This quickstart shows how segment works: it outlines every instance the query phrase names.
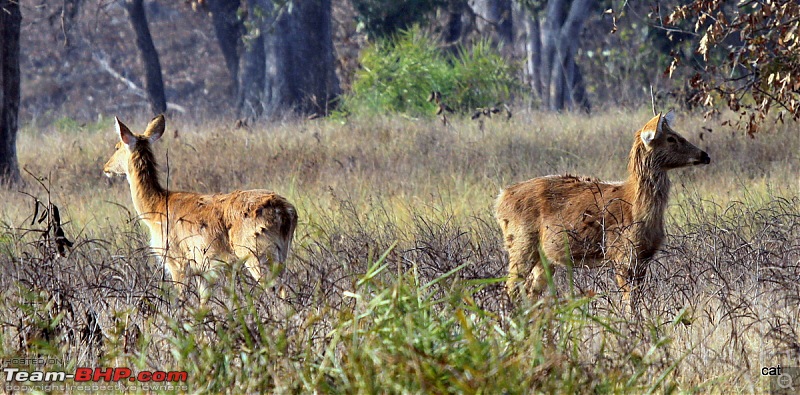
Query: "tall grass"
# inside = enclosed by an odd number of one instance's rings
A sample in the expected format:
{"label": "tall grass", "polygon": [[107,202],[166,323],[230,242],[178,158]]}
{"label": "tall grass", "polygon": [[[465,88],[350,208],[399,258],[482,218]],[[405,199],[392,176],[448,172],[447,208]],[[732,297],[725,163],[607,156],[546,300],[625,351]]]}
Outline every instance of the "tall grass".
{"label": "tall grass", "polygon": [[82,366],[127,366],[139,370],[186,370],[190,392],[450,393],[455,392],[596,392],[605,393],[761,391],[767,389],[760,366],[797,365],[800,240],[800,205],[796,185],[798,136],[790,128],[747,141],[717,128],[701,140],[691,129],[697,119],[680,119],[676,128],[708,150],[713,160],[709,167],[674,171],[673,201],[668,210],[667,241],[650,265],[642,308],[634,314],[626,312],[609,269],[555,268],[553,279],[554,294],[536,302],[511,305],[501,286],[507,263],[490,209],[498,187],[534,176],[568,171],[611,179],[622,178],[632,133],[650,117],[640,114],[609,113],[588,118],[576,115],[524,114],[509,121],[490,119],[483,129],[458,117],[447,129],[434,122],[378,117],[339,122],[294,122],[249,130],[175,119],[156,152],[173,188],[210,192],[253,187],[270,187],[296,203],[302,219],[286,270],[260,286],[236,263],[222,272],[208,304],[201,308],[192,283],[185,298],[178,298],[163,271],[147,253],[146,236],[132,213],[127,184],[103,178],[100,170],[115,141],[110,123],[104,131],[25,130],[20,137],[20,160],[48,189],[31,180],[22,190],[60,207],[65,233],[75,245],[60,257],[47,221],[33,221],[32,197],[5,190],[0,235],[0,316],[4,325],[0,340],[2,358],[21,355],[51,355],[63,358],[66,371]]}

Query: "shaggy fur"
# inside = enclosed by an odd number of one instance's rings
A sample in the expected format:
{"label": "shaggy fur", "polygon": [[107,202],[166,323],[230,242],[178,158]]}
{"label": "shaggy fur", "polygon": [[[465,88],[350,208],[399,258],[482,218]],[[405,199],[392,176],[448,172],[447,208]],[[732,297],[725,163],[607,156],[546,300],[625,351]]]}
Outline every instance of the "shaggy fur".
{"label": "shaggy fur", "polygon": [[631,281],[639,282],[646,273],[645,261],[654,255],[664,239],[664,215],[670,187],[667,170],[691,165],[711,163],[707,153],[694,146],[669,127],[672,117],[671,113],[663,117],[659,114],[636,133],[628,164],[629,178],[623,182],[609,183],[594,179],[568,175],[540,177],[512,185],[501,191],[496,202],[496,219],[502,230],[505,247],[509,254],[509,274],[506,286],[510,296],[517,297],[521,284],[527,294],[532,297],[541,292],[546,284],[541,254],[551,263],[564,265],[571,263],[582,266],[595,267],[612,262],[616,271],[616,279],[626,299],[630,299]]}
{"label": "shaggy fur", "polygon": [[162,257],[177,287],[181,290],[187,266],[199,273],[209,270],[216,261],[230,262],[237,259],[244,260],[249,271],[256,280],[261,280],[261,265],[282,264],[288,255],[298,218],[295,208],[284,198],[270,191],[264,190],[235,191],[231,193],[206,195],[188,192],[168,191],[159,182],[156,162],[150,146],[163,135],[165,127],[164,117],[160,115],[151,121],[143,135],[135,135],[117,119],[116,126],[121,140],[116,147],[116,151],[103,168],[107,176],[127,175],[136,212],[148,227],[151,237],[150,246],[155,253]]}

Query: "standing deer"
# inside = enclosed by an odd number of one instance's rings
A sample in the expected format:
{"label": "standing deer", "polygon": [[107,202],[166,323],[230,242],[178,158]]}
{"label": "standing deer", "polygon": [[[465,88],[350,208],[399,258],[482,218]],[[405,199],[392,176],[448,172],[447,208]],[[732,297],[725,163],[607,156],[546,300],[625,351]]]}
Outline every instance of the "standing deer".
{"label": "standing deer", "polygon": [[631,281],[635,289],[646,273],[646,261],[653,256],[664,240],[664,214],[667,204],[670,185],[667,170],[688,166],[711,163],[709,155],[689,142],[670,128],[675,116],[670,111],[665,116],[657,115],[636,133],[628,164],[628,180],[621,182],[603,182],[597,179],[554,175],[536,178],[512,185],[502,190],[496,201],[495,216],[502,230],[505,247],[509,255],[509,270],[506,290],[512,298],[517,297],[521,285],[530,297],[539,294],[546,285],[542,260],[562,265],[570,263],[591,267],[597,267],[611,261],[616,272],[616,279],[625,300],[630,300]]}
{"label": "standing deer", "polygon": [[[206,195],[189,192],[169,191],[162,186],[158,177],[157,165],[151,146],[162,137],[165,129],[165,120],[162,114],[151,121],[142,135],[133,134],[126,126],[115,117],[116,130],[120,140],[116,145],[115,152],[104,166],[106,176],[127,175],[135,210],[148,228],[151,236],[150,247],[163,261],[180,293],[187,266],[199,273],[207,271],[218,261],[244,260],[250,273],[257,281],[261,279],[261,266],[283,265],[290,249],[298,218],[295,208],[284,198],[270,191],[264,190],[235,191],[231,193]],[[204,286],[201,281],[200,288],[201,297],[207,297]]]}

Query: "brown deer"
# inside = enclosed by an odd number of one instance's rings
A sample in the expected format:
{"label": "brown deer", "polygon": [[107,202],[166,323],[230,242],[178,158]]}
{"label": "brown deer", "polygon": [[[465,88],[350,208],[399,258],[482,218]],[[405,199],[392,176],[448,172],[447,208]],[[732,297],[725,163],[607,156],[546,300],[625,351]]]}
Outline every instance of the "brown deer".
{"label": "brown deer", "polygon": [[[270,191],[264,190],[235,191],[231,193],[206,195],[189,192],[171,191],[164,188],[159,181],[156,161],[151,146],[162,137],[165,129],[165,120],[162,114],[151,121],[142,135],[133,134],[119,119],[115,118],[116,129],[120,140],[116,145],[116,151],[104,166],[106,176],[127,175],[135,210],[148,228],[151,236],[150,248],[162,258],[178,290],[182,291],[183,279],[188,266],[198,274],[212,269],[218,263],[239,259],[244,261],[250,273],[257,281],[261,279],[261,267],[280,269],[290,249],[298,218],[295,208],[284,198]],[[201,298],[207,297],[204,285],[200,282]]]}
{"label": "brown deer", "polygon": [[616,272],[616,279],[625,300],[630,300],[631,282],[636,286],[646,274],[646,261],[651,258],[664,240],[664,217],[670,186],[667,170],[688,166],[711,163],[709,155],[689,142],[670,128],[675,115],[671,112],[663,116],[657,115],[636,133],[628,164],[628,180],[621,182],[603,182],[599,180],[568,175],[540,177],[512,185],[502,190],[496,201],[495,216],[502,230],[505,247],[509,255],[509,270],[506,290],[513,299],[518,296],[520,286],[532,298],[543,290],[546,284],[542,260],[562,265],[573,263],[580,266],[595,267],[611,262]]}

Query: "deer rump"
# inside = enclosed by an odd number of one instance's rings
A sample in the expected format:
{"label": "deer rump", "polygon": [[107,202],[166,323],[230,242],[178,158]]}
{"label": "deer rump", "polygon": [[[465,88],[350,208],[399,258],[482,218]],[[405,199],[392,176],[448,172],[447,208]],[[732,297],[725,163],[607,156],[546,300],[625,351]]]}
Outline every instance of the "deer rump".
{"label": "deer rump", "polygon": [[262,264],[269,259],[279,262],[284,262],[290,248],[297,219],[297,215],[292,205],[284,198],[268,190],[248,190],[223,194],[203,195],[187,192],[169,192],[167,203],[162,212],[168,212],[168,223],[172,228],[163,229],[170,242],[196,261],[198,252],[207,258],[215,257],[222,258],[230,254],[242,260],[250,255],[257,257]]}

